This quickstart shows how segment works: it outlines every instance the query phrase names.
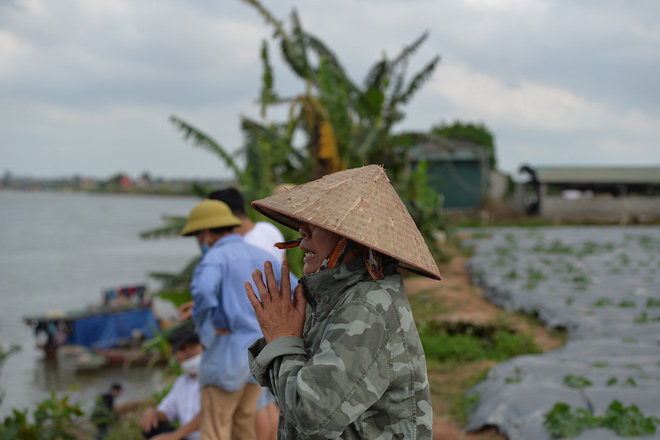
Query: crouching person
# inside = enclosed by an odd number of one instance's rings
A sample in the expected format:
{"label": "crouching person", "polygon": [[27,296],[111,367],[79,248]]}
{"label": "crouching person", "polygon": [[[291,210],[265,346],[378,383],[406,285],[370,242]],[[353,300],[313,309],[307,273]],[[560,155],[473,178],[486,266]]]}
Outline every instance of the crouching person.
{"label": "crouching person", "polygon": [[[176,359],[185,372],[177,378],[169,392],[156,408],[149,408],[141,415],[140,424],[145,438],[155,440],[178,440],[183,439],[190,440],[199,438],[200,408],[200,398],[198,374],[199,365],[203,348],[198,337],[192,328],[182,328],[172,338],[172,349]],[[180,428],[176,428],[172,426],[173,421],[179,421]]]}

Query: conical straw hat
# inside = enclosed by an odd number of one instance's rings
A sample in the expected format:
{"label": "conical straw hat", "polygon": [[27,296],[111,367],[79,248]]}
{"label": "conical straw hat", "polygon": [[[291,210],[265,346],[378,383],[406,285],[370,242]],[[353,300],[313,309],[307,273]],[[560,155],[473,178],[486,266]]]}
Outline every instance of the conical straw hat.
{"label": "conical straw hat", "polygon": [[420,274],[435,279],[441,278],[436,264],[422,236],[405,206],[390,183],[383,168],[377,165],[370,165],[329,174],[320,179],[287,190],[264,199],[252,202],[252,206],[261,213],[275,221],[295,230],[307,223],[327,229],[397,259],[401,266]]}

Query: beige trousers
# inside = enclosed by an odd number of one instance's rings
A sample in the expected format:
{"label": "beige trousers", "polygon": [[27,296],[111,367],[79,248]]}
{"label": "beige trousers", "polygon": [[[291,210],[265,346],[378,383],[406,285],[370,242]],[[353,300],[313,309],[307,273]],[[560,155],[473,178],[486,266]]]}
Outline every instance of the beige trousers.
{"label": "beige trousers", "polygon": [[200,440],[255,440],[255,413],[261,387],[253,384],[246,384],[239,391],[229,392],[214,386],[207,386],[201,389],[201,401]]}

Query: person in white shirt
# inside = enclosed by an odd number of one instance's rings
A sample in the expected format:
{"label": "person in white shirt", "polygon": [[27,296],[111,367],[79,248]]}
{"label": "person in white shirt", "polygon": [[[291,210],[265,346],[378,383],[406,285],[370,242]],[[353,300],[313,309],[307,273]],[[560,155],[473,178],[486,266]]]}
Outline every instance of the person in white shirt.
{"label": "person in white shirt", "polygon": [[[199,438],[200,412],[200,396],[198,372],[203,347],[193,329],[189,327],[184,327],[176,332],[172,338],[172,349],[175,357],[185,373],[177,377],[171,389],[158,406],[146,409],[141,416],[140,424],[144,438],[154,440],[195,440]],[[170,424],[175,421],[179,421],[180,428],[175,428]]]}

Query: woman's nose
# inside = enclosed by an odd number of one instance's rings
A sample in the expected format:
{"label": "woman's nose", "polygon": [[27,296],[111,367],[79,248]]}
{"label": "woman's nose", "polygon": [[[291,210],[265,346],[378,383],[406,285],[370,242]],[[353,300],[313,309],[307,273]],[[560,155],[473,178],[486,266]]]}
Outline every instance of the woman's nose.
{"label": "woman's nose", "polygon": [[309,228],[309,224],[304,224],[299,228],[299,232],[302,237],[304,237],[308,236],[310,231]]}

